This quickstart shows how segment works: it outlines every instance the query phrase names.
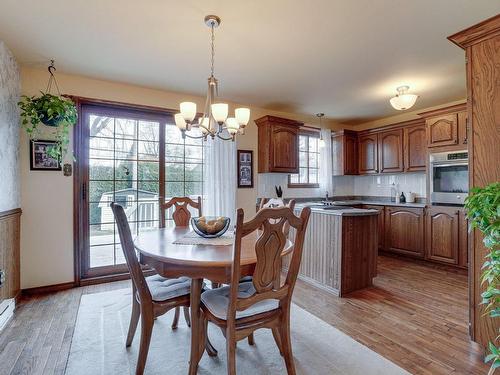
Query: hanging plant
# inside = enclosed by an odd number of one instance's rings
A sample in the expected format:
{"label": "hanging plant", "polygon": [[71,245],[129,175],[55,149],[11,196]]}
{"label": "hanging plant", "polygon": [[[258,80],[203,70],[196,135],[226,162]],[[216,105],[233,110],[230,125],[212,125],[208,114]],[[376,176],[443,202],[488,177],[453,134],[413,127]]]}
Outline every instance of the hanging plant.
{"label": "hanging plant", "polygon": [[[50,75],[47,87],[46,92],[41,92],[41,96],[29,96],[23,95],[20,102],[18,103],[21,113],[22,125],[31,139],[36,139],[39,134],[39,125],[43,124],[47,126],[56,128],[54,135],[56,143],[53,147],[48,148],[47,154],[52,157],[60,160],[67,152],[69,141],[69,129],[77,122],[77,112],[75,104],[69,99],[61,96],[54,74],[55,69],[53,59],[48,69]],[[56,87],[58,95],[54,95],[50,93],[53,83]]]}

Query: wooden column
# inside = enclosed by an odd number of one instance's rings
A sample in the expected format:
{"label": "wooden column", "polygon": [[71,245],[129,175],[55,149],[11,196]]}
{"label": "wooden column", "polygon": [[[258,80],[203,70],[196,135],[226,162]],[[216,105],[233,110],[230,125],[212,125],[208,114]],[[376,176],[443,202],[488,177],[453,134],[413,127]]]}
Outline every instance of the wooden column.
{"label": "wooden column", "polygon": [[[465,50],[466,60],[467,92],[467,110],[470,141],[468,145],[470,162],[469,177],[470,187],[483,187],[489,184],[500,180],[500,52],[500,15],[495,16],[447,38]],[[485,346],[489,341],[493,341],[498,334],[500,319],[495,320],[484,315],[484,306],[480,305],[481,298],[480,294],[484,288],[481,284],[481,267],[488,250],[483,246],[481,233],[475,230],[470,237],[469,245],[470,277],[471,333],[472,339]]]}

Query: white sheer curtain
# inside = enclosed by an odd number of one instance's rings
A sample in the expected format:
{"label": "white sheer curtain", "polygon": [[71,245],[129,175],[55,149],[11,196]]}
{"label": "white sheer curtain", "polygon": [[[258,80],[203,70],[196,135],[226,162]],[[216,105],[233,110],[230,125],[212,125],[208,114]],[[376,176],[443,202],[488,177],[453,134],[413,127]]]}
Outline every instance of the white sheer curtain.
{"label": "white sheer curtain", "polygon": [[213,140],[209,138],[205,144],[203,183],[203,193],[204,197],[202,210],[204,215],[209,216],[228,216],[231,220],[231,225],[235,224],[236,204],[236,185],[237,181],[236,176],[236,143],[231,141],[225,141],[218,139]]}
{"label": "white sheer curtain", "polygon": [[319,181],[322,197],[327,191],[330,196],[334,194],[333,188],[332,167],[333,169],[332,160],[332,150],[331,133],[330,129],[321,129],[321,135],[324,142],[324,146],[320,150],[320,161],[319,170],[320,176]]}

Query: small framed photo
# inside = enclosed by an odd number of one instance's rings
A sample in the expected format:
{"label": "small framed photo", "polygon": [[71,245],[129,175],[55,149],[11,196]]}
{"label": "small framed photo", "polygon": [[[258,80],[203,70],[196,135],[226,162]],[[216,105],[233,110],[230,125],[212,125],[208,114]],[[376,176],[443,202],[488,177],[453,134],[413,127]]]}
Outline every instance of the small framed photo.
{"label": "small framed photo", "polygon": [[48,148],[56,146],[56,142],[47,140],[30,140],[30,170],[46,170],[61,171],[61,165],[60,160],[47,155]]}
{"label": "small framed photo", "polygon": [[237,160],[238,182],[238,188],[253,188],[253,150],[237,150]]}

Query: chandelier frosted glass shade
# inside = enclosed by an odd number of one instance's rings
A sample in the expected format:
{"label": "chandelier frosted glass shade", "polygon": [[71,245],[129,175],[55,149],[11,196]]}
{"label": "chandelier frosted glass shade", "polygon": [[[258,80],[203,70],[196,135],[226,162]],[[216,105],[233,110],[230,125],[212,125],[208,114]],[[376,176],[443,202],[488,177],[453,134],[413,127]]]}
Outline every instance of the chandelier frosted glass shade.
{"label": "chandelier frosted glass shade", "polygon": [[226,119],[226,125],[228,132],[232,135],[233,135],[237,133],[240,127],[240,126],[236,118],[232,117]]}
{"label": "chandelier frosted glass shade", "polygon": [[176,126],[180,129],[182,130],[186,130],[187,124],[182,113],[176,113],[174,117]]}
{"label": "chandelier frosted glass shade", "polygon": [[397,88],[398,94],[394,97],[390,99],[390,105],[397,110],[406,110],[410,108],[415,104],[417,99],[418,99],[418,95],[408,93],[409,86],[402,86]]}
{"label": "chandelier frosted glass shade", "polygon": [[248,108],[236,108],[235,111],[235,117],[239,124],[239,125],[244,127],[248,124],[250,117],[250,109]]}
{"label": "chandelier frosted glass shade", "polygon": [[192,102],[183,102],[181,103],[180,104],[180,112],[186,122],[190,122],[193,121],[196,116],[196,103]]}
{"label": "chandelier frosted glass shade", "polygon": [[225,122],[228,116],[228,104],[224,103],[216,103],[211,105],[211,108],[213,116],[216,122],[221,123]]}

